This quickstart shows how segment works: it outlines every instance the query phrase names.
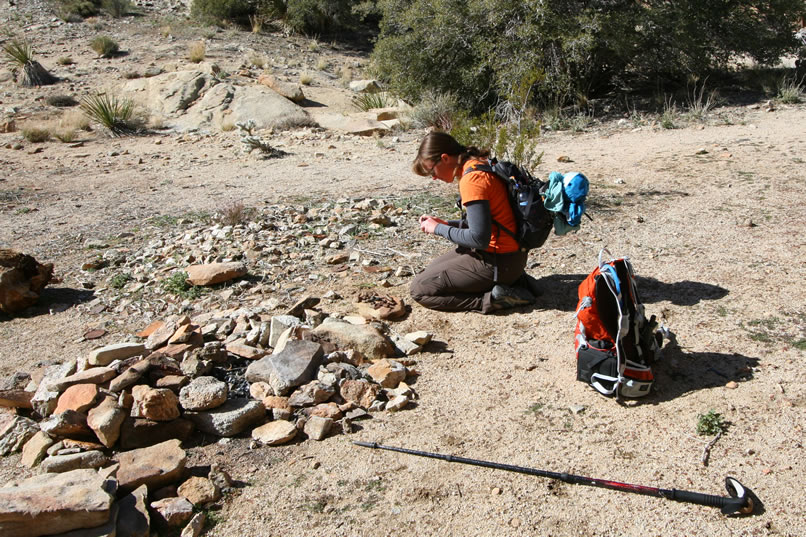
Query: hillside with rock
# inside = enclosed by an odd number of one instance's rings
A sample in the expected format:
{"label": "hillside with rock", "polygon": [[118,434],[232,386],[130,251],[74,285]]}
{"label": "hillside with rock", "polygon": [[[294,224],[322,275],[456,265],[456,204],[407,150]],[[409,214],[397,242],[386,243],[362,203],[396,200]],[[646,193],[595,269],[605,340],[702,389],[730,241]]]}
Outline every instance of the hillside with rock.
{"label": "hillside with rock", "polygon": [[[806,106],[766,100],[715,107],[700,119],[677,115],[673,129],[648,112],[590,121],[576,132],[542,129],[535,176],[580,170],[591,180],[588,214],[579,232],[551,238],[530,255],[528,269],[544,291],[536,304],[490,315],[436,312],[419,307],[407,294],[410,278],[450,245],[418,230],[420,214],[454,217],[456,188],[413,175],[409,167],[425,130],[412,127],[403,101],[363,112],[356,102],[383,89],[369,76],[367,51],[342,42],[286,35],[276,26],[260,32],[194,26],[182,2],[141,2],[135,16],[64,23],[48,1],[0,5],[0,25],[32,40],[38,62],[58,80],[53,84],[26,88],[9,68],[0,73],[0,534],[17,536],[278,535],[620,535],[797,536],[806,533],[803,481],[804,389],[806,241],[802,240]],[[616,402],[575,379],[574,332],[578,285],[595,266],[600,250],[631,257],[642,302],[669,329],[650,396]],[[360,447],[355,440],[662,488],[725,496],[724,477],[732,476],[754,491],[760,503],[752,516],[724,517],[718,509]],[[79,99],[100,90],[133,98],[145,129],[137,135],[113,136],[93,122],[65,142],[54,136],[77,121]],[[102,59],[88,45],[100,33],[119,41],[123,54]],[[697,426],[708,413],[723,417],[722,434],[698,434]],[[38,125],[55,134],[47,141],[30,141],[25,132]],[[187,51],[203,41],[204,61],[190,61]]]}

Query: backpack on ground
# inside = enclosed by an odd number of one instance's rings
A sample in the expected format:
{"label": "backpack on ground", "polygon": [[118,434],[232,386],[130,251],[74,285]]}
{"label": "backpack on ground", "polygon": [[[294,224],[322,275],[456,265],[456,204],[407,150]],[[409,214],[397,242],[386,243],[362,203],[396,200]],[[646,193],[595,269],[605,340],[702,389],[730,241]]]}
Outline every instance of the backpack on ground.
{"label": "backpack on ground", "polygon": [[552,229],[555,215],[544,206],[543,197],[548,184],[534,177],[526,170],[510,162],[491,159],[489,165],[478,165],[468,169],[465,173],[476,171],[481,171],[493,174],[504,182],[507,188],[508,197],[516,222],[517,230],[510,230],[493,219],[493,223],[506,233],[516,240],[521,250],[526,251],[542,246],[547,239]]}
{"label": "backpack on ground", "polygon": [[658,357],[663,338],[654,314],[649,320],[645,316],[644,307],[639,298],[632,264],[627,257],[603,261],[604,250],[599,252],[599,264],[579,286],[576,316],[575,343],[577,363],[577,379],[589,384],[602,394],[629,397],[641,397],[649,393],[654,381],[654,375],[651,367]]}

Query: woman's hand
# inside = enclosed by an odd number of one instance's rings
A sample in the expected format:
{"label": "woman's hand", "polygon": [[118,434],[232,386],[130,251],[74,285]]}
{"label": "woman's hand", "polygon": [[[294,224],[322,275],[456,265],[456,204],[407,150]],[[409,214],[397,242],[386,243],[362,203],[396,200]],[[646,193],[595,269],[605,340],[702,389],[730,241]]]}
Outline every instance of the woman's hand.
{"label": "woman's hand", "polygon": [[424,232],[429,234],[433,234],[435,229],[438,224],[447,224],[447,222],[441,219],[428,215],[422,215],[419,220],[420,229]]}

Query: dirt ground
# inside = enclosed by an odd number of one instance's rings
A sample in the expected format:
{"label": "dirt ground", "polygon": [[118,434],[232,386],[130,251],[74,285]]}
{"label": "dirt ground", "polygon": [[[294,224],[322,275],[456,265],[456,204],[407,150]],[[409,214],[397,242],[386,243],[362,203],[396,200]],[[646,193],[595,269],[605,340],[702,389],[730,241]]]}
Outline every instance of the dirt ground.
{"label": "dirt ground", "polygon": [[[594,125],[581,132],[546,132],[539,143],[544,156],[537,173],[581,171],[591,180],[590,215],[578,234],[551,238],[544,248],[530,254],[529,272],[542,280],[546,292],[535,306],[495,315],[432,312],[412,303],[412,313],[391,328],[400,333],[428,329],[437,340],[416,357],[418,404],[399,413],[379,413],[361,423],[359,432],[279,447],[250,449],[249,436],[218,442],[195,442],[189,449],[191,464],[219,463],[243,484],[211,511],[210,536],[266,536],[529,535],[798,536],[806,534],[804,447],[806,304],[806,267],[804,159],[806,154],[806,105],[777,105],[770,111],[763,105],[718,108],[706,119],[663,130],[647,116]],[[14,248],[54,265],[62,281],[47,288],[40,303],[17,318],[0,317],[0,375],[87,353],[98,344],[122,341],[144,325],[145,319],[90,313],[77,305],[93,299],[80,266],[93,255],[86,243],[131,233],[127,244],[134,250],[152,238],[145,223],[156,218],[215,211],[236,201],[255,208],[278,203],[311,204],[338,198],[451,199],[456,188],[414,176],[408,168],[424,131],[402,131],[378,140],[310,130],[266,135],[290,155],[269,161],[240,153],[235,132],[180,134],[162,131],[139,137],[107,138],[97,132],[85,133],[78,143],[28,143],[17,133],[0,134],[0,247]],[[48,4],[18,2],[22,7],[0,6],[0,23],[32,38],[41,63],[64,80],[52,88],[24,89],[7,80],[0,83],[0,109],[19,123],[59,113],[43,101],[48,95],[81,94],[120,81],[125,71],[180,61],[200,33],[151,6],[143,16],[68,25],[55,23]],[[577,285],[594,267],[602,247],[632,259],[647,312],[658,316],[677,338],[664,349],[653,395],[621,404],[575,380],[573,337]],[[349,98],[337,78],[314,70],[318,57],[361,71],[367,56],[342,48],[308,46],[311,40],[224,30],[207,36],[208,58],[234,70],[252,49],[265,53],[280,71],[294,77],[309,70],[316,75],[305,95],[329,110],[346,111]],[[752,489],[764,505],[755,516],[727,518],[716,509],[358,447],[354,439],[656,487],[725,495],[724,478],[731,475]],[[418,234],[416,205],[405,227],[390,235],[386,245],[410,257],[390,253],[383,263],[421,267],[448,243]],[[708,466],[700,461],[710,437],[696,435],[698,416],[712,410],[724,416],[730,427],[711,449]],[[99,24],[129,52],[125,56],[100,61],[85,44],[98,30]],[[293,297],[335,290],[348,298],[360,288],[336,277],[294,289]],[[1,481],[30,474],[15,455],[0,460]],[[109,333],[99,342],[81,338],[87,327],[103,325]],[[405,279],[387,291],[408,298]],[[76,64],[60,67],[55,60],[69,54]],[[176,35],[164,37],[170,23]]]}

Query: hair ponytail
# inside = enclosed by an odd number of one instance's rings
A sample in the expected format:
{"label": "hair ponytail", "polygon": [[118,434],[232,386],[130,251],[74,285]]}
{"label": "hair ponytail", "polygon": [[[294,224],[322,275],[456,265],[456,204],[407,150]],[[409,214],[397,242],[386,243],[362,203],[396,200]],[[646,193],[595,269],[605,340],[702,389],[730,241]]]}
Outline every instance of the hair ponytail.
{"label": "hair ponytail", "polygon": [[489,156],[490,151],[472,146],[465,146],[461,144],[448,133],[437,131],[431,131],[426,136],[421,143],[416,157],[412,165],[412,169],[414,173],[421,176],[428,176],[430,166],[425,166],[424,161],[431,161],[432,163],[441,158],[441,155],[445,154],[453,156],[457,156],[459,164],[463,164],[472,157],[485,158]]}

